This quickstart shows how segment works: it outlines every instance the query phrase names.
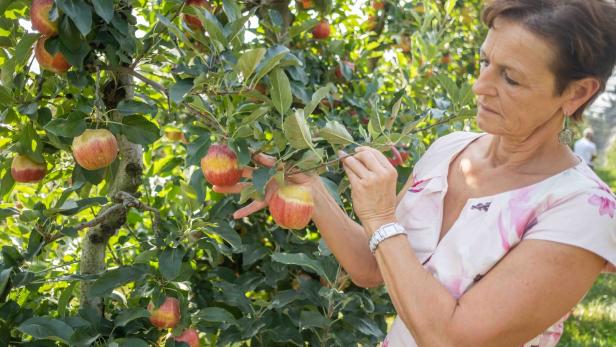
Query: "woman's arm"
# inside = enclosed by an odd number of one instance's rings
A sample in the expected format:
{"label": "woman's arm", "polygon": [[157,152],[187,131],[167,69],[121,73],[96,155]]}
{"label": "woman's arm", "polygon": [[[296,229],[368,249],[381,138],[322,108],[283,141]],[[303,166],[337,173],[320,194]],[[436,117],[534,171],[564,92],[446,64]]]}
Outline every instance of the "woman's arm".
{"label": "woman's arm", "polygon": [[[405,237],[398,235],[385,240],[377,247],[376,256],[383,278],[398,314],[421,346],[468,347],[489,346],[518,346],[527,342],[545,330],[568,312],[592,285],[605,263],[601,257],[584,249],[556,242],[539,240],[524,240],[513,249],[479,282],[461,297],[457,299],[420,264]],[[344,167],[351,182],[354,208],[364,227],[366,234],[370,235],[382,224],[396,221],[395,215],[391,212],[394,201],[396,172],[379,152],[366,148],[359,148],[357,154],[344,160]],[[379,193],[380,199],[374,198]]]}

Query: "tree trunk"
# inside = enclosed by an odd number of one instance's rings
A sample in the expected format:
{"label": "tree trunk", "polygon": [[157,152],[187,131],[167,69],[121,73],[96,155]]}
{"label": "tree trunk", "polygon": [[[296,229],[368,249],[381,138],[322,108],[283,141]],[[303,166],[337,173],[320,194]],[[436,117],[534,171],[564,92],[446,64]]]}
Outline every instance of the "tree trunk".
{"label": "tree trunk", "polygon": [[[110,214],[98,225],[88,230],[82,241],[82,253],[80,267],[80,274],[97,274],[105,271],[106,267],[105,257],[107,244],[110,237],[116,233],[125,222],[127,210],[123,208],[114,213]],[[119,165],[118,170],[110,187],[108,195],[111,201],[118,192],[122,191],[132,194],[136,193],[142,179],[142,147],[127,140],[125,136],[121,135],[117,137],[119,148]],[[103,95],[105,106],[109,109],[116,109],[119,102],[123,100],[132,99],[134,93],[132,86],[132,78],[127,72],[116,72],[104,88]],[[88,295],[93,282],[83,281],[81,285],[80,302],[82,308],[95,309],[101,316],[103,313],[103,300],[99,297],[92,297]],[[117,112],[113,112],[112,117],[113,122],[122,122],[122,115]],[[105,208],[98,213],[105,212]]]}

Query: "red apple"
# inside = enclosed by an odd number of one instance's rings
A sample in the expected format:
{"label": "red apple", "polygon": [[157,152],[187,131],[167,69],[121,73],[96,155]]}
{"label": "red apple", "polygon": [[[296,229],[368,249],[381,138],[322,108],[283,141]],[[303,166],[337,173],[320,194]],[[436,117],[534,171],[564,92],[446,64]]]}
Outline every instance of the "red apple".
{"label": "red apple", "polygon": [[379,10],[384,8],[385,4],[384,5],[384,1],[380,0],[376,0],[372,1],[372,6],[375,10]]}
{"label": "red apple", "polygon": [[45,42],[49,38],[45,36],[41,36],[38,40],[35,47],[35,56],[38,63],[41,68],[51,71],[55,73],[63,73],[67,71],[71,66],[66,60],[62,53],[58,52],[53,56],[45,49]]}
{"label": "red apple", "polygon": [[407,53],[411,51],[412,43],[411,45],[411,40],[409,36],[404,35],[400,37],[400,38],[398,46],[404,53]]}
{"label": "red apple", "polygon": [[53,4],[53,0],[33,0],[30,9],[30,14],[32,26],[33,28],[42,34],[48,36],[55,36],[58,32],[58,25],[57,21],[51,21],[49,18],[49,13],[51,8]]}
{"label": "red apple", "polygon": [[441,59],[441,63],[447,65],[449,65],[451,61],[450,55],[449,53],[445,53],[442,57]]}
{"label": "red apple", "polygon": [[340,64],[338,64],[335,70],[335,74],[338,79],[344,79],[344,75],[342,69],[341,64],[343,64],[348,67],[352,74],[354,72],[355,64],[349,61],[345,60]]}
{"label": "red apple", "polygon": [[154,308],[154,304],[151,302],[148,304],[147,309],[151,315],[149,319],[152,325],[158,328],[164,329],[169,328],[173,328],[177,325],[180,320],[181,316],[180,311],[180,305],[178,299],[171,297],[166,297],[163,303],[158,308]]}
{"label": "red apple", "polygon": [[47,170],[45,163],[38,163],[33,161],[24,155],[18,155],[14,157],[11,166],[11,175],[16,182],[28,183],[32,183],[37,182],[44,178],[46,174]]}
{"label": "red apple", "polygon": [[178,342],[183,342],[187,343],[190,347],[199,347],[200,345],[198,333],[196,329],[189,328],[191,329],[186,329],[182,334],[176,337],[175,336],[175,341]]}
{"label": "red apple", "polygon": [[87,129],[80,135],[74,138],[72,144],[72,150],[74,158],[80,166],[88,170],[95,170],[103,168],[112,163],[116,158],[119,150],[117,141],[113,134],[108,130],[104,129]]}
{"label": "red apple", "polygon": [[400,156],[403,164],[409,160],[410,156],[409,152],[405,150],[400,150]]}
{"label": "red apple", "polygon": [[171,141],[176,142],[180,141],[184,143],[188,143],[182,131],[178,129],[174,128],[169,128],[165,130],[165,137]]}
{"label": "red apple", "polygon": [[201,167],[206,180],[213,185],[224,186],[234,185],[240,181],[242,174],[242,170],[239,166],[239,163],[236,155],[234,151],[224,144],[214,144],[209,147],[207,155],[201,159]]}
{"label": "red apple", "polygon": [[[203,25],[198,17],[193,15],[183,14],[184,20],[188,27],[194,30],[202,29]],[[207,0],[186,0],[186,6],[200,7],[211,11],[211,8]]]}
{"label": "red apple", "polygon": [[398,166],[402,164],[404,161],[398,149],[394,146],[391,147],[392,157],[391,157],[388,158],[389,162],[394,166]]}
{"label": "red apple", "polygon": [[292,229],[302,229],[310,222],[314,207],[313,197],[309,188],[302,185],[287,184],[276,191],[269,199],[268,203],[270,213],[277,224],[283,228]]}
{"label": "red apple", "polygon": [[323,20],[315,26],[312,31],[313,37],[316,39],[326,39],[329,37],[330,33],[330,26],[327,20]]}
{"label": "red apple", "polygon": [[376,29],[378,24],[379,19],[378,16],[372,15],[370,15],[367,20],[367,28],[372,31]]}
{"label": "red apple", "polygon": [[310,9],[314,7],[314,4],[312,0],[301,0],[301,8],[305,10]]}

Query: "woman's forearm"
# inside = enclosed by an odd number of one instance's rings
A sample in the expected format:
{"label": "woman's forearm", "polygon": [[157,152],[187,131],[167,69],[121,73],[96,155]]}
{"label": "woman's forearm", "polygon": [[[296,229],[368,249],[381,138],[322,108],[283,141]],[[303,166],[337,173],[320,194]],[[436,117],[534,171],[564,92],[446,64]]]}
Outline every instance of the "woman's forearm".
{"label": "woman's forearm", "polygon": [[368,239],[361,225],[353,221],[340,207],[329,193],[320,180],[313,188],[315,208],[312,219],[326,243],[338,261],[348,274],[356,285],[363,287],[373,287],[382,283],[382,278],[379,271],[376,259],[369,250]]}

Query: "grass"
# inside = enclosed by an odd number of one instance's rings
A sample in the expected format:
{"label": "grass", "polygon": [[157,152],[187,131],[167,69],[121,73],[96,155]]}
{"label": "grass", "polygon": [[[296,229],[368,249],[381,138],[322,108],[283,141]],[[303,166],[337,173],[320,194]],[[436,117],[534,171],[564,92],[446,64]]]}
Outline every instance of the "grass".
{"label": "grass", "polygon": [[[583,300],[574,308],[572,316],[565,322],[565,330],[558,347],[564,347],[592,346],[594,347],[612,347],[616,346],[616,274],[602,274]],[[616,192],[616,167],[606,167],[597,169],[598,175]]]}

